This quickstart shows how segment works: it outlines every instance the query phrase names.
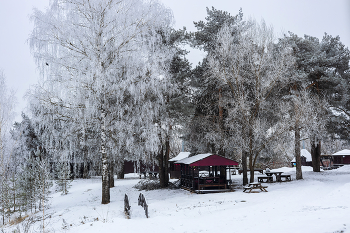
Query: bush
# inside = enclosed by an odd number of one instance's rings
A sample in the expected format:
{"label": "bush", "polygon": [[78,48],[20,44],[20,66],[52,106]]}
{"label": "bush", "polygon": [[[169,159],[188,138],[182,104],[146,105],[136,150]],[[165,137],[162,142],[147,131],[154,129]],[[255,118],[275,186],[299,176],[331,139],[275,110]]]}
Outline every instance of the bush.
{"label": "bush", "polygon": [[[159,180],[149,179],[144,179],[140,181],[134,186],[132,187],[137,189],[140,191],[144,190],[147,191],[161,189],[160,182]],[[171,189],[178,189],[180,186],[180,181],[175,181],[174,183],[170,182],[169,183],[168,188]]]}
{"label": "bush", "polygon": [[143,179],[144,180],[140,180],[135,186],[132,187],[138,189],[140,191],[145,190],[147,191],[152,190],[161,189],[160,183],[159,180]]}

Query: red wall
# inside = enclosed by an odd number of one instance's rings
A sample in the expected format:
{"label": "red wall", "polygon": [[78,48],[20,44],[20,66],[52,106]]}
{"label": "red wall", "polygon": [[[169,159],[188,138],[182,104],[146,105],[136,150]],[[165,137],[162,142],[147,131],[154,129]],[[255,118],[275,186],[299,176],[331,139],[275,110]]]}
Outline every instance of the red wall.
{"label": "red wall", "polygon": [[350,164],[350,156],[334,156],[334,164]]}

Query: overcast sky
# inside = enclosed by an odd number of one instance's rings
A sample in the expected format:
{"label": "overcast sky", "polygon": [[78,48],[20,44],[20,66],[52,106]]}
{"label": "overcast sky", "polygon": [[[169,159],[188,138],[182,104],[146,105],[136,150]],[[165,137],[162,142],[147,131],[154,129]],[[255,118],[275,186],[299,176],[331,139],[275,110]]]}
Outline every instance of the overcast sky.
{"label": "overcast sky", "polygon": [[[259,21],[263,18],[267,24],[272,24],[278,37],[279,36],[290,31],[302,37],[305,34],[317,37],[321,39],[325,32],[333,36],[339,35],[343,43],[350,48],[350,0],[235,0],[160,0],[166,6],[172,9],[176,23],[175,28],[182,28],[184,25],[190,31],[194,31],[193,21],[205,20],[206,14],[206,7],[210,7],[214,6],[217,9],[227,11],[233,15],[237,14],[241,7],[245,18],[254,18]],[[0,68],[5,74],[7,81],[8,87],[17,91],[17,97],[18,103],[17,112],[25,111],[26,102],[23,97],[29,87],[37,82],[39,76],[32,58],[29,47],[26,41],[33,26],[29,19],[33,7],[43,10],[48,6],[48,0],[0,0]],[[196,64],[201,58],[202,52],[192,52],[188,57],[191,62]],[[21,120],[18,116],[17,120]]]}

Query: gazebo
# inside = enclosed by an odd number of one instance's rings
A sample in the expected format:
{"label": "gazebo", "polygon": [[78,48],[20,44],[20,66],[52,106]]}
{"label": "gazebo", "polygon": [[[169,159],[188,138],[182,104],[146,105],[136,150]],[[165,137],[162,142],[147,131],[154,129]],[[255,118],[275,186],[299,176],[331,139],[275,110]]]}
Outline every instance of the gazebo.
{"label": "gazebo", "polygon": [[198,192],[217,191],[222,191],[227,190],[227,186],[231,180],[227,178],[227,171],[229,171],[229,175],[231,174],[229,170],[234,166],[240,165],[235,161],[231,160],[215,154],[200,154],[194,156],[183,159],[176,162],[175,161],[175,165],[178,164],[181,166],[181,186],[190,190]]}

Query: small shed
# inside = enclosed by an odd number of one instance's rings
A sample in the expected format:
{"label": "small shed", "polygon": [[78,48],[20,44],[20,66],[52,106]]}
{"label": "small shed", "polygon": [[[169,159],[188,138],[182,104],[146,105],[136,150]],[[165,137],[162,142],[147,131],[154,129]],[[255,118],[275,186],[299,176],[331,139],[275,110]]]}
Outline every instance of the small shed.
{"label": "small shed", "polygon": [[333,164],[336,165],[341,165],[350,164],[350,151],[349,149],[345,149],[343,150],[342,150],[333,154],[332,153],[333,159]]}
{"label": "small shed", "polygon": [[[300,153],[301,159],[301,165],[304,166],[312,166],[312,157],[310,152],[305,149],[302,149]],[[297,166],[296,165],[296,159],[294,158],[291,162],[293,167]]]}
{"label": "small shed", "polygon": [[174,164],[178,161],[189,157],[190,153],[191,152],[180,152],[177,156],[171,159],[169,159],[170,177],[172,179],[180,179],[181,177],[181,168],[180,164]]}
{"label": "small shed", "polygon": [[136,161],[132,161],[124,160],[124,169],[123,167],[124,174],[133,173],[138,173],[140,176],[141,179],[141,175],[142,173],[145,177],[147,173],[151,175],[151,174],[155,176],[159,173],[159,168],[157,164],[153,163],[146,163],[141,160]]}
{"label": "small shed", "polygon": [[192,190],[198,192],[223,190],[227,190],[228,186],[232,180],[228,178],[227,173],[231,174],[229,170],[233,167],[240,165],[235,161],[231,160],[215,154],[201,154],[183,159],[174,163],[181,165],[181,186]]}

